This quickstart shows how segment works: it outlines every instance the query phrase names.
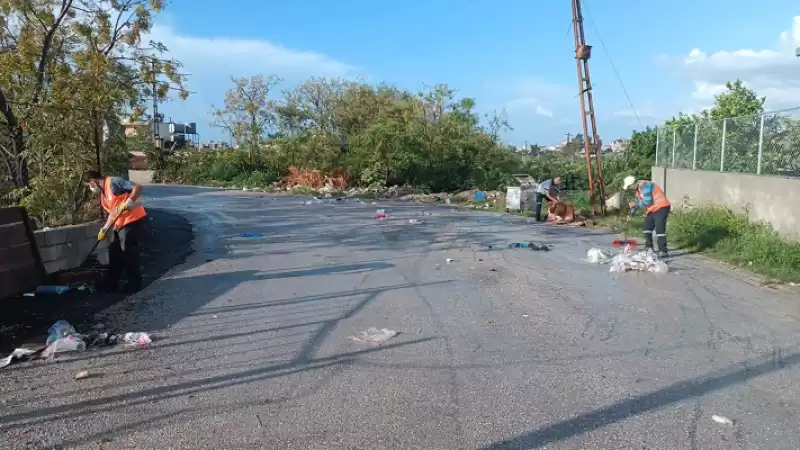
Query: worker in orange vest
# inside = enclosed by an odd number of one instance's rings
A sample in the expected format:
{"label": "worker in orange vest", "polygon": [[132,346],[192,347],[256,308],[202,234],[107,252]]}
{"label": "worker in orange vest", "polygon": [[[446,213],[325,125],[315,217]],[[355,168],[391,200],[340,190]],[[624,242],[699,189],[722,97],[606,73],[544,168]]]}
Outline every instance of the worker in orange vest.
{"label": "worker in orange vest", "polygon": [[146,215],[145,209],[137,202],[141,195],[142,186],[120,177],[104,176],[99,171],[88,170],[83,175],[83,180],[86,186],[94,193],[99,193],[101,205],[108,215],[107,221],[98,233],[97,240],[104,240],[110,235],[109,258],[109,266],[103,287],[107,290],[112,292],[116,291],[123,272],[127,272],[126,291],[133,292],[141,289],[142,280],[141,269],[139,264],[140,248],[139,236],[143,220]]}
{"label": "worker in orange vest", "polygon": [[624,178],[623,186],[624,190],[636,189],[636,201],[629,203],[631,217],[638,209],[645,208],[644,234],[645,240],[645,251],[653,251],[653,234],[655,233],[659,251],[658,256],[664,258],[668,256],[666,227],[671,205],[664,192],[657,184],[651,181],[639,180],[632,176]]}

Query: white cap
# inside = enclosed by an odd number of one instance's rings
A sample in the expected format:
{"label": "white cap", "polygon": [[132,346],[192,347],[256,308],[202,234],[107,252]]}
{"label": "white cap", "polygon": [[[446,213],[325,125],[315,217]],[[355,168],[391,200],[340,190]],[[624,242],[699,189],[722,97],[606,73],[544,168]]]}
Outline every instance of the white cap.
{"label": "white cap", "polygon": [[623,182],[623,189],[628,189],[636,183],[636,178],[633,176],[626,176]]}

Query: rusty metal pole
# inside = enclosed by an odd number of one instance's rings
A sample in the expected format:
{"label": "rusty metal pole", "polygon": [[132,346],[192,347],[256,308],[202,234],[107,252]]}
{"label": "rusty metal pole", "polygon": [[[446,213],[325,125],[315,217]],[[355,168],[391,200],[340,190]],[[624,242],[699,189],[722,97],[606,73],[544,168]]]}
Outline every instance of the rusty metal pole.
{"label": "rusty metal pole", "polygon": [[[605,215],[606,211],[602,161],[599,138],[594,110],[592,88],[588,62],[591,57],[591,46],[586,45],[581,6],[581,0],[572,0],[573,19],[575,43],[577,73],[578,75],[582,122],[585,139],[584,145],[586,154],[588,181],[590,186],[589,194],[591,201],[593,214],[597,213],[596,202],[599,203],[601,214]],[[592,152],[594,152],[596,168],[592,169]]]}
{"label": "rusty metal pole", "polygon": [[584,141],[584,150],[586,159],[587,177],[592,215],[596,215],[596,209],[593,172],[591,160],[591,152],[589,147],[588,130],[585,113],[586,109],[584,92],[585,92],[584,84],[583,67],[581,63],[581,53],[584,48],[582,41],[582,18],[580,15],[578,2],[581,0],[572,0],[573,26],[575,46],[575,53],[577,74],[578,78],[581,113]]}

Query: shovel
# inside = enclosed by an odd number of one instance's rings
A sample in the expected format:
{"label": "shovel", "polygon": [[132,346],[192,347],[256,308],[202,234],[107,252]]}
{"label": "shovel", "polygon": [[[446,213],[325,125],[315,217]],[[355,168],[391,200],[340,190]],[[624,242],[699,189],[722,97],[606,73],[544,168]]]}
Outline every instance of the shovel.
{"label": "shovel", "polygon": [[626,224],[625,229],[622,240],[617,239],[612,242],[612,245],[618,247],[630,246],[633,247],[637,246],[637,242],[634,240],[628,240],[628,235],[630,224],[631,215],[629,215],[626,220]]}

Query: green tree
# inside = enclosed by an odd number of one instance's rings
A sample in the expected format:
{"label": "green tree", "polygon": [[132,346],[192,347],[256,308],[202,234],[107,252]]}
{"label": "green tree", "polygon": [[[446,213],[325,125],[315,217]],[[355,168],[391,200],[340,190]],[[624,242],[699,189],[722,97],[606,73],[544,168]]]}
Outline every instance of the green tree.
{"label": "green tree", "polygon": [[213,120],[212,125],[224,129],[229,135],[235,144],[247,150],[251,164],[255,163],[255,158],[258,151],[266,142],[267,138],[276,131],[275,127],[276,123],[275,102],[269,98],[273,88],[282,81],[276,76],[257,75],[249,78],[232,78],[234,86],[225,93],[224,107],[220,108],[212,107]]}

